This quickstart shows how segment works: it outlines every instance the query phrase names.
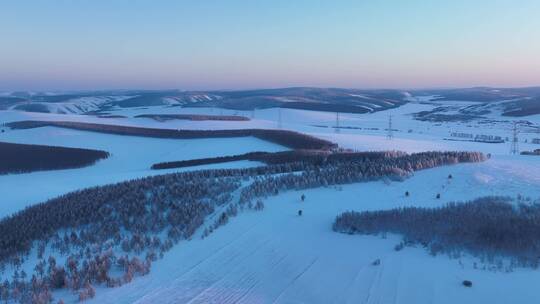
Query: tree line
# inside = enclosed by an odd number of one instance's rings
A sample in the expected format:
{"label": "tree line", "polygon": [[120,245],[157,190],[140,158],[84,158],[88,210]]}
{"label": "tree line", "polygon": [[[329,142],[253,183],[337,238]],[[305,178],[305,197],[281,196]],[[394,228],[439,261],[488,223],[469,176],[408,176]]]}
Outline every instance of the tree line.
{"label": "tree line", "polygon": [[133,117],[137,118],[148,118],[153,119],[157,121],[178,120],[204,121],[247,121],[251,120],[248,117],[236,115],[219,115],[197,114],[141,114]]}
{"label": "tree line", "polygon": [[23,144],[0,142],[0,174],[18,173],[22,173],[46,170],[51,170],[79,168],[91,165],[102,159],[109,158],[109,153],[104,151],[87,149],[39,145]]}
{"label": "tree line", "polygon": [[17,121],[4,124],[6,126],[15,129],[28,129],[49,126],[104,133],[111,134],[163,138],[183,139],[206,138],[246,137],[251,136],[287,147],[294,149],[329,149],[336,148],[337,145],[329,141],[312,136],[289,130],[267,129],[244,129],[222,130],[197,130],[165,129],[125,126],[66,121]]}
{"label": "tree line", "polygon": [[381,160],[385,158],[405,155],[405,153],[397,151],[371,152],[334,152],[326,150],[294,150],[292,151],[270,152],[251,152],[228,156],[222,156],[216,157],[164,162],[154,164],[150,167],[155,170],[164,169],[179,168],[186,167],[229,162],[243,160],[258,161],[267,164],[278,164],[300,162],[309,163],[319,165],[329,162],[344,161],[364,161],[377,159]]}

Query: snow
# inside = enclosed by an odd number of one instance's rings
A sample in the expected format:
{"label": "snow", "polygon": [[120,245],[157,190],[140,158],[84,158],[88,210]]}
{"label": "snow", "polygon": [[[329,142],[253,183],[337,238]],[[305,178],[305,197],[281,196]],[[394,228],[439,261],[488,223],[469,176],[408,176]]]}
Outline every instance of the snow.
{"label": "snow", "polygon": [[[0,111],[0,123],[26,119],[79,121],[160,128],[195,129],[279,128],[278,117],[281,111],[281,128],[295,130],[337,142],[341,147],[364,151],[383,150],[400,150],[410,152],[437,150],[468,150],[489,153],[493,156],[484,163],[454,165],[417,172],[414,176],[402,182],[385,182],[381,181],[302,191],[290,191],[264,200],[265,210],[258,212],[244,211],[202,241],[199,231],[192,240],[180,243],[154,264],[150,274],[122,287],[111,289],[99,287],[96,298],[89,303],[510,303],[539,303],[540,294],[534,284],[540,281],[540,270],[516,269],[512,274],[472,268],[473,257],[462,257],[460,261],[443,256],[432,257],[422,248],[407,248],[396,253],[393,248],[401,239],[396,234],[387,237],[338,234],[330,230],[333,219],[341,212],[351,210],[376,210],[407,206],[439,206],[447,202],[468,200],[487,195],[527,196],[540,199],[540,157],[532,156],[510,155],[510,143],[493,144],[446,140],[452,131],[510,137],[512,121],[524,119],[501,117],[492,113],[493,122],[482,123],[478,121],[433,123],[414,120],[413,113],[430,110],[442,104],[455,106],[451,101],[430,102],[433,96],[409,97],[409,104],[385,111],[366,114],[340,114],[340,125],[351,128],[335,131],[336,113],[286,109],[267,109],[254,111],[254,119],[247,121],[200,121],[170,120],[163,122],[133,116],[141,114],[234,114],[251,117],[252,112],[203,108],[157,107],[117,109],[110,112],[127,118],[98,118],[93,116],[28,113]],[[150,171],[150,164],[157,162],[235,154],[253,151],[280,151],[286,148],[252,138],[179,140],[145,138],[110,135],[48,127],[0,133],[0,141],[43,144],[100,149],[112,152],[112,157],[88,168],[0,176],[0,189],[2,196],[0,215],[4,216],[30,205],[75,189],[115,182],[138,177],[175,171]],[[532,150],[540,146],[531,144],[529,139],[540,136],[528,127],[519,134],[521,150]],[[257,165],[253,162],[236,162],[202,167],[239,167]],[[389,114],[393,119],[394,139],[386,139]],[[525,118],[537,126],[540,122],[540,115]],[[473,288],[466,288],[460,284],[464,280],[472,280]],[[299,199],[303,192],[308,199],[302,204]],[[376,259],[381,259],[381,266],[370,265]],[[297,209],[303,209],[303,216],[297,217]],[[404,197],[405,191],[410,191],[411,197]],[[448,174],[454,175],[450,182],[447,178]],[[439,192],[442,199],[434,198]]]}

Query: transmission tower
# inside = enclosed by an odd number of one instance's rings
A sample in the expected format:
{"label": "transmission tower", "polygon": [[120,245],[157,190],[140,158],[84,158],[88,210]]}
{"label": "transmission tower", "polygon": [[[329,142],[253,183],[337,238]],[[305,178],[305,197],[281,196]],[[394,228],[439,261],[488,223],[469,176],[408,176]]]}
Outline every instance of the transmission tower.
{"label": "transmission tower", "polygon": [[335,133],[340,133],[340,116],[339,112],[336,112],[336,118]]}
{"label": "transmission tower", "polygon": [[519,147],[518,132],[519,134],[517,122],[514,122],[513,125],[512,133],[511,150],[511,154],[518,154],[519,152]]}
{"label": "transmission tower", "polygon": [[392,119],[392,115],[389,115],[388,121],[387,138],[387,139],[391,140],[393,137],[393,132]]}

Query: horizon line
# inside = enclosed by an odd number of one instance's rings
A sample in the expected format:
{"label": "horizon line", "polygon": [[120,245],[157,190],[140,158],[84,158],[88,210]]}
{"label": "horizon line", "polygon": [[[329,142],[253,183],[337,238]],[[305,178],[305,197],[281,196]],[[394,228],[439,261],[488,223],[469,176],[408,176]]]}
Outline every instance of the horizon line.
{"label": "horizon line", "polygon": [[510,86],[471,85],[473,86],[444,86],[422,87],[407,88],[401,87],[354,87],[322,86],[277,86],[249,88],[234,88],[212,89],[192,89],[170,88],[117,88],[73,89],[41,89],[37,90],[33,89],[26,89],[0,90],[1,93],[33,92],[36,93],[59,93],[82,92],[125,91],[146,91],[150,92],[155,91],[203,92],[223,92],[246,91],[269,90],[292,89],[331,89],[354,90],[400,90],[411,91],[434,90],[448,90],[471,89],[517,89],[540,88],[540,84],[536,85]]}

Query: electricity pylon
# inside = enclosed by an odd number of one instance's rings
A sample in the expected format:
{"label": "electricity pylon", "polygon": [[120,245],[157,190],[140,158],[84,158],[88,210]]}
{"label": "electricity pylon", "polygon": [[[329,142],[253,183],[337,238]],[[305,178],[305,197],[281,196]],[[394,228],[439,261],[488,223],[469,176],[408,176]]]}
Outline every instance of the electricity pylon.
{"label": "electricity pylon", "polygon": [[339,112],[336,112],[336,118],[335,133],[340,133],[340,116]]}
{"label": "electricity pylon", "polygon": [[387,139],[391,140],[393,137],[393,131],[392,127],[393,129],[392,122],[392,115],[389,115],[388,123],[387,138]]}
{"label": "electricity pylon", "polygon": [[518,122],[514,122],[513,125],[512,133],[511,150],[511,154],[518,154],[519,152],[519,147],[518,132],[519,134],[517,123]]}

